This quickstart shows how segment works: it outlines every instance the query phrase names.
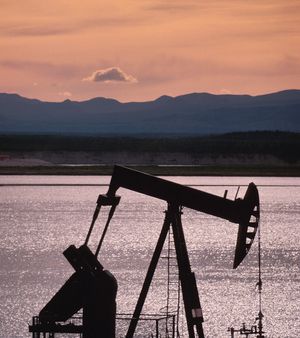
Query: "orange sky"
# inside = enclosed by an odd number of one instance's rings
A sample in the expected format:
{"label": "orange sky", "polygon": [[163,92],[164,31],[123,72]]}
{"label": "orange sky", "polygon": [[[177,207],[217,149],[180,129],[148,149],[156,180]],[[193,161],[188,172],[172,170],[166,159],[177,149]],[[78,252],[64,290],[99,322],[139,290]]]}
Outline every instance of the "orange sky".
{"label": "orange sky", "polygon": [[300,87],[300,0],[184,0],[125,0],[121,1],[93,0],[53,0],[49,1],[33,0],[0,0],[0,92],[18,93],[24,96],[52,101],[61,101],[65,99],[82,100],[97,96],[110,97],[125,101],[142,101],[156,98],[165,94],[173,96],[191,92],[232,93],[237,94],[241,93],[258,94]]}

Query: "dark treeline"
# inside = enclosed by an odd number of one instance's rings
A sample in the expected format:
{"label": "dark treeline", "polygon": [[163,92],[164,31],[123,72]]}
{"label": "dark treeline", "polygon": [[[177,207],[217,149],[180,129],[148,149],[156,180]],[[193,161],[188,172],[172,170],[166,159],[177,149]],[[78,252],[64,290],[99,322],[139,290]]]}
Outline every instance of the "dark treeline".
{"label": "dark treeline", "polygon": [[7,152],[30,151],[70,151],[103,152],[115,152],[120,151],[142,153],[148,152],[163,153],[177,152],[190,154],[196,157],[201,156],[219,156],[256,155],[272,155],[278,158],[291,163],[298,161],[300,152],[300,133],[259,131],[255,132],[251,132],[231,133],[220,135],[190,137],[150,137],[92,136],[74,136],[52,135],[0,135],[0,152]]}

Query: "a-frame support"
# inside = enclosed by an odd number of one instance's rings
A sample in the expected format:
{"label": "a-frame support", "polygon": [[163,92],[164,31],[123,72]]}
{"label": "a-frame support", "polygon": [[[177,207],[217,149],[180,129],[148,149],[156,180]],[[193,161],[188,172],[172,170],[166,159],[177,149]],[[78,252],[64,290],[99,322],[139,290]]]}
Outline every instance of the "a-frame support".
{"label": "a-frame support", "polygon": [[167,235],[171,226],[173,231],[174,240],[180,280],[185,311],[188,331],[190,338],[204,338],[204,336],[202,324],[203,320],[199,297],[194,273],[191,270],[189,258],[181,221],[181,206],[169,203],[162,229],[148,269],[141,292],[126,335],[126,338],[133,338],[145,300],[164,244]]}

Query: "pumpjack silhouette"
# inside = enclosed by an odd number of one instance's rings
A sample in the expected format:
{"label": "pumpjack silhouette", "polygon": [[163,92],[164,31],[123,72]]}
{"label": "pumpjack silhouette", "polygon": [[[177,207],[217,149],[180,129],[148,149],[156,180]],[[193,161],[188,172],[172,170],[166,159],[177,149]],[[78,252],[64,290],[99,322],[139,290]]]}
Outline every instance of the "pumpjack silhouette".
{"label": "pumpjack silhouette", "polygon": [[[74,273],[41,311],[38,317],[34,317],[30,330],[35,338],[39,338],[41,333],[49,332],[49,337],[53,337],[56,332],[77,332],[84,338],[114,338],[116,334],[116,305],[117,281],[109,271],[105,270],[97,258],[110,223],[121,197],[115,194],[120,187],[166,201],[167,205],[164,222],[133,314],[127,331],[126,338],[134,337],[135,332],[152,279],[168,233],[172,229],[175,248],[188,334],[190,338],[198,337],[204,338],[203,321],[203,315],[195,275],[191,268],[181,217],[183,207],[189,208],[239,224],[233,267],[237,268],[249,252],[257,231],[260,213],[258,192],[254,183],[250,183],[243,199],[238,198],[233,200],[218,196],[121,166],[115,166],[107,193],[99,196],[91,224],[83,245],[78,248],[72,245],[63,252],[65,256],[74,269]],[[109,215],[95,253],[89,249],[88,243],[101,208],[105,206],[110,207]],[[76,314],[82,308],[83,316],[82,325],[61,325],[56,323],[66,321]]]}

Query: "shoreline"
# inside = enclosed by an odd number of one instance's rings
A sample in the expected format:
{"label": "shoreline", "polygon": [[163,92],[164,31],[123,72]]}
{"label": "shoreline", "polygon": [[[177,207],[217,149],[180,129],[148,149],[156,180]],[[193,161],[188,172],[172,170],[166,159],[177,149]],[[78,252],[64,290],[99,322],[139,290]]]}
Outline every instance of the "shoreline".
{"label": "shoreline", "polygon": [[[132,169],[155,175],[164,176],[261,176],[266,177],[270,176],[287,177],[300,177],[300,166],[273,166],[257,165],[253,166],[245,165],[126,165]],[[96,176],[111,175],[113,170],[113,165],[62,165],[38,166],[0,166],[0,175],[75,175],[82,176],[87,175]]]}

